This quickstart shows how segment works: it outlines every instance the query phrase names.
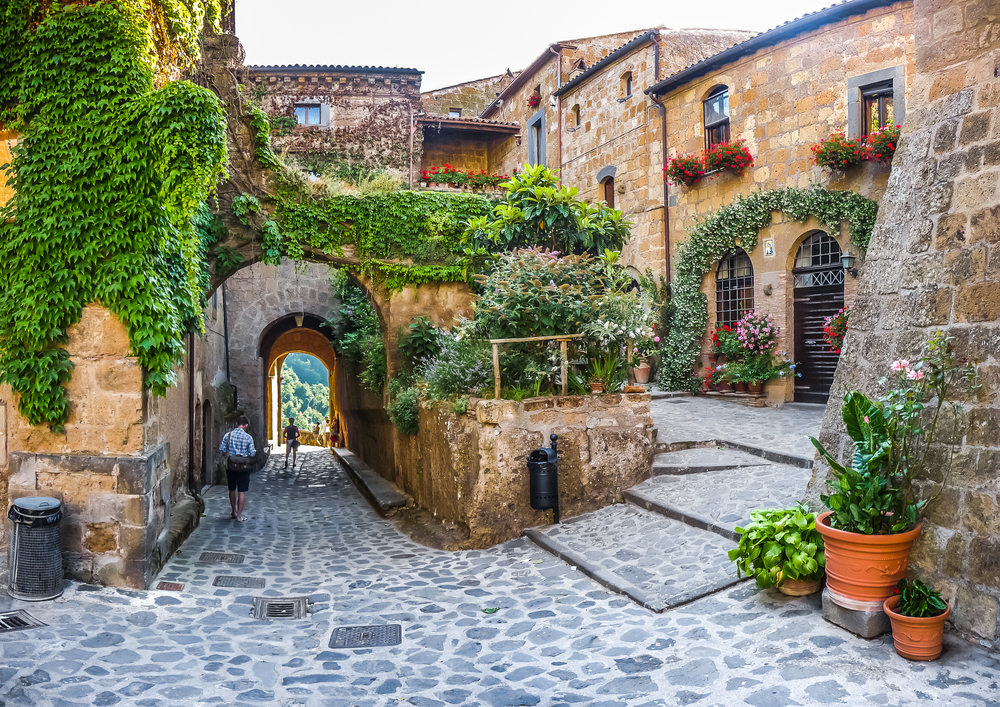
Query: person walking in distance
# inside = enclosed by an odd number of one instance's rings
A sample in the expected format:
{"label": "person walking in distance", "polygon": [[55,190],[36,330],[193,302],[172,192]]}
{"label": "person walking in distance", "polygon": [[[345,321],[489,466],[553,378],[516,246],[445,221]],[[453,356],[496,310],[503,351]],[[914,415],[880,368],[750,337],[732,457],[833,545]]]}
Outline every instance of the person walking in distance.
{"label": "person walking in distance", "polygon": [[330,443],[331,448],[340,446],[340,424],[339,417],[335,415],[331,426]]}
{"label": "person walking in distance", "polygon": [[319,445],[325,447],[327,446],[330,427],[329,424],[329,417],[326,417],[320,424],[320,429],[318,441]]}
{"label": "person walking in distance", "polygon": [[[237,422],[237,426],[223,437],[218,450],[229,455],[236,455],[250,457],[257,456],[252,436],[247,431],[249,422],[246,416],[241,416]],[[250,470],[240,471],[230,470],[227,463],[227,482],[231,507],[231,518],[239,522],[248,520],[243,514],[245,503],[245,494],[249,486]]]}
{"label": "person walking in distance", "polygon": [[284,430],[284,436],[286,448],[285,468],[288,468],[288,457],[290,451],[292,458],[292,467],[294,468],[296,463],[297,449],[299,445],[299,430],[294,423],[294,417],[290,417],[288,426]]}

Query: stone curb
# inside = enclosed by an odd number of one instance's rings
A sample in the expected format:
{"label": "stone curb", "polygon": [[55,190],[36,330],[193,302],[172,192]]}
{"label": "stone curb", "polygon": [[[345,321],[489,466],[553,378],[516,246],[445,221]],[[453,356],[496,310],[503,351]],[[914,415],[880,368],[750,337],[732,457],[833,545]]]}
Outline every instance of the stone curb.
{"label": "stone curb", "polygon": [[334,455],[344,466],[353,482],[363,494],[383,515],[390,510],[407,506],[409,499],[391,482],[379,475],[372,469],[359,457],[349,450],[344,448],[330,448]]}
{"label": "stone curb", "polygon": [[683,522],[691,526],[714,533],[735,542],[739,542],[739,535],[732,530],[719,525],[712,520],[689,512],[678,509],[648,497],[632,489],[627,489],[623,495],[627,501],[646,510],[654,512],[669,518]]}
{"label": "stone curb", "polygon": [[812,469],[814,459],[781,452],[777,452],[770,450],[743,443],[726,440],[714,440],[717,446],[730,448],[760,457],[768,461],[806,469]]}

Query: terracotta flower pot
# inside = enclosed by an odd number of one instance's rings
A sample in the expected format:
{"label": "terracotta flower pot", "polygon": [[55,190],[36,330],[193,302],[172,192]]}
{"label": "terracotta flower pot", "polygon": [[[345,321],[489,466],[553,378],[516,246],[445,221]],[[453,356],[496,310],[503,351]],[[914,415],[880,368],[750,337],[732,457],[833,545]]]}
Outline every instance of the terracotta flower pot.
{"label": "terracotta flower pot", "polygon": [[885,535],[868,535],[844,531],[830,527],[829,519],[833,512],[827,511],[816,517],[816,529],[824,538],[826,562],[827,586],[835,603],[850,609],[879,608],[883,600],[892,595],[898,581],[907,575],[911,547],[921,531],[921,523],[908,532]]}
{"label": "terracotta flower pot", "polygon": [[823,579],[806,580],[804,579],[787,579],[777,588],[780,593],[790,596],[805,596],[814,594],[819,591],[823,584]]}
{"label": "terracotta flower pot", "polygon": [[603,385],[601,382],[593,381],[589,383],[590,387],[591,393],[603,393]]}
{"label": "terracotta flower pot", "polygon": [[727,393],[732,392],[732,387],[730,383],[725,381],[717,383],[717,388],[718,392]]}
{"label": "terracotta flower pot", "polygon": [[759,381],[755,382],[751,382],[747,384],[747,388],[749,393],[754,394],[761,394],[763,391],[763,383]]}
{"label": "terracotta flower pot", "polygon": [[623,393],[627,393],[638,394],[647,392],[645,386],[641,385],[625,385],[622,390]]}
{"label": "terracotta flower pot", "polygon": [[911,617],[896,613],[895,608],[900,599],[899,595],[894,595],[884,600],[883,607],[890,620],[895,648],[901,656],[910,660],[919,661],[933,660],[940,656],[942,648],[944,623],[951,614],[950,604],[942,615],[931,617]]}
{"label": "terracotta flower pot", "polygon": [[651,369],[648,363],[642,362],[640,365],[633,367],[633,374],[636,383],[643,384],[648,383]]}
{"label": "terracotta flower pot", "polygon": [[734,392],[741,393],[747,393],[747,382],[737,381],[733,385]]}

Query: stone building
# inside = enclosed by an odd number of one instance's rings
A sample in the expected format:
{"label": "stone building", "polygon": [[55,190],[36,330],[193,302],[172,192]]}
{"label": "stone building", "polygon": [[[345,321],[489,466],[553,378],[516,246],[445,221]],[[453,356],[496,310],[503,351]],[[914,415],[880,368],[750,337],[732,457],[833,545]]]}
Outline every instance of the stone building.
{"label": "stone building", "polygon": [[[1000,543],[998,467],[1000,463],[1000,325],[1000,244],[1000,85],[997,80],[1000,51],[1000,9],[995,2],[976,0],[914,0],[915,77],[909,91],[903,139],[894,160],[892,176],[883,197],[829,405],[820,440],[846,457],[851,451],[840,417],[842,393],[853,388],[876,394],[892,360],[914,358],[937,330],[951,336],[959,356],[980,362],[982,388],[974,398],[964,401],[958,452],[948,474],[945,456],[939,456],[923,491],[940,494],[930,505],[911,561],[922,577],[931,579],[953,606],[953,620],[958,629],[989,646],[1000,647]],[[821,492],[824,468],[814,473],[813,492]]]}
{"label": "stone building", "polygon": [[[867,162],[840,172],[821,168],[813,163],[811,147],[836,131],[853,137],[865,133],[865,119],[871,120],[871,105],[884,107],[881,122],[905,125],[906,103],[915,76],[912,1],[859,0],[813,13],[758,35],[660,81],[647,90],[650,98],[665,107],[667,132],[667,158],[697,153],[716,143],[743,138],[755,162],[742,177],[725,170],[688,187],[668,185],[661,196],[668,202],[669,224],[664,236],[674,260],[691,227],[743,194],[787,187],[804,188],[814,186],[855,192],[877,202],[885,190],[890,168],[888,162]],[[770,226],[759,233],[760,246],[746,254],[740,248],[712,267],[714,276],[705,277],[703,292],[708,297],[709,321],[731,324],[749,309],[768,314],[781,329],[779,346],[798,362],[802,379],[774,381],[767,388],[772,401],[826,402],[838,356],[823,342],[823,319],[852,302],[857,289],[856,272],[848,273],[841,264],[841,254],[862,255],[849,241],[846,222],[837,233],[812,220],[803,224],[777,213]],[[661,183],[663,161],[657,155],[646,162],[649,187]],[[702,348],[707,352],[712,344],[708,331]]]}

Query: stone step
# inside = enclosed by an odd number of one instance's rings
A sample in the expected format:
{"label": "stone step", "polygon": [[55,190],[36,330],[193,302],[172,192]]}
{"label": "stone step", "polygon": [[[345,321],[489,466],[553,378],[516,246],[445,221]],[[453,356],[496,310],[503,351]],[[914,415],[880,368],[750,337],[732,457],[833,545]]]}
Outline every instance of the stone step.
{"label": "stone step", "polygon": [[629,504],[619,504],[574,518],[561,524],[527,529],[523,533],[533,541],[613,591],[626,595],[645,608],[658,612],[687,603],[738,583],[736,569],[726,556],[733,543],[717,535]]}
{"label": "stone step", "polygon": [[760,508],[774,508],[791,506],[803,499],[811,476],[811,470],[788,465],[766,464],[756,466],[708,471],[696,474],[655,476],[625,491],[625,497],[628,501],[648,510],[733,540],[738,538],[733,528],[749,523],[750,511]]}
{"label": "stone step", "polygon": [[346,448],[334,448],[330,448],[334,455],[343,465],[351,479],[371,504],[383,515],[395,509],[406,507],[409,501],[408,497],[394,484],[381,476],[368,466],[362,459]]}
{"label": "stone step", "polygon": [[656,475],[666,474],[673,475],[699,473],[710,471],[748,467],[761,465],[762,459],[758,456],[727,448],[722,448],[714,447],[697,447],[662,453],[655,455],[653,460],[652,473]]}
{"label": "stone step", "polygon": [[669,442],[655,442],[654,451],[656,455],[695,449],[724,449],[749,454],[769,462],[811,469],[813,464],[813,457],[784,452],[736,441],[723,439],[704,439],[700,440],[688,440]]}

